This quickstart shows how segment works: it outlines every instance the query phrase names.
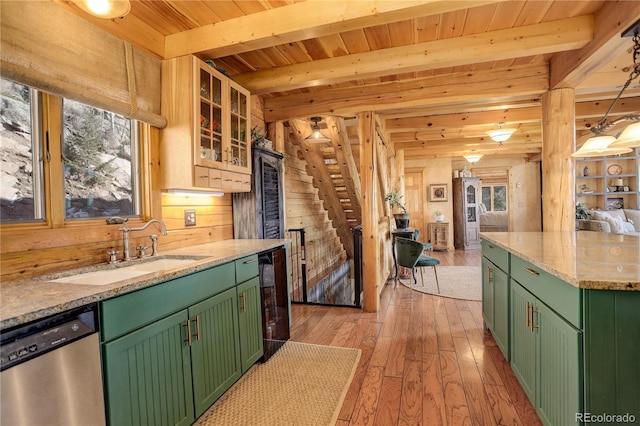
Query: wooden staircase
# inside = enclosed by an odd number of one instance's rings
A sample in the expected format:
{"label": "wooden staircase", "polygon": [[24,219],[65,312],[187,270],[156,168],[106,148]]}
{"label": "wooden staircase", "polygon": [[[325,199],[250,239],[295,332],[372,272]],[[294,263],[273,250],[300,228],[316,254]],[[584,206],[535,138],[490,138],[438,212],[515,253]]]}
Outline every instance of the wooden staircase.
{"label": "wooden staircase", "polygon": [[360,178],[351,148],[346,125],[343,118],[327,117],[325,121],[326,129],[321,127],[323,134],[330,138],[332,142],[322,143],[309,143],[302,140],[311,133],[310,124],[302,120],[290,120],[289,124],[293,131],[292,142],[300,148],[298,152],[301,159],[305,159],[307,172],[312,177],[314,187],[318,189],[318,196],[323,202],[324,206],[349,259],[353,259],[354,255],[353,237],[351,231],[354,226],[362,224]]}

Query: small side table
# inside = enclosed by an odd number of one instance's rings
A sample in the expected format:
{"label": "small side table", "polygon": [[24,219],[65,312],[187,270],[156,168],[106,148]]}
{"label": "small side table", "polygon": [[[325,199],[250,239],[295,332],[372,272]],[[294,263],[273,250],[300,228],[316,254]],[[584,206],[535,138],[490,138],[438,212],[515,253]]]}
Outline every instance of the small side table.
{"label": "small side table", "polygon": [[430,240],[433,246],[433,250],[448,250],[448,246],[449,222],[432,222],[428,225]]}

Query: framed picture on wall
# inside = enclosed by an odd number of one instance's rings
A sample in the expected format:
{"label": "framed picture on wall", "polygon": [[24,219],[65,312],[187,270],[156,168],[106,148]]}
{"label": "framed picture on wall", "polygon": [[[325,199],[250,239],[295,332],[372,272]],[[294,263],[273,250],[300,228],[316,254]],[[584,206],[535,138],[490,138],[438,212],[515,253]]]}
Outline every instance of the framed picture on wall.
{"label": "framed picture on wall", "polygon": [[431,184],[429,188],[429,202],[444,202],[448,201],[448,184]]}

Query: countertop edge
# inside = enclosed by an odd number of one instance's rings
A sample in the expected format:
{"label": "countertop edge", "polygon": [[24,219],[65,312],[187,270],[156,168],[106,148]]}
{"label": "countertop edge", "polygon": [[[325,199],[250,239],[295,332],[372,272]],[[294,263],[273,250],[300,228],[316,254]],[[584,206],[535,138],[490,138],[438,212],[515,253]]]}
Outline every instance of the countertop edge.
{"label": "countertop edge", "polygon": [[480,238],[490,241],[494,244],[510,253],[515,255],[528,262],[538,267],[544,271],[552,275],[577,288],[595,290],[640,291],[640,282],[636,281],[599,279],[595,278],[591,279],[581,279],[575,276],[570,276],[562,272],[542,261],[510,246],[505,244],[498,240],[491,237],[491,233],[482,233]]}
{"label": "countertop edge", "polygon": [[[79,294],[83,292],[90,293],[76,297],[69,297],[63,301],[23,312],[0,320],[0,330],[5,330],[72,309],[115,297],[183,276],[188,275],[248,256],[272,249],[292,244],[290,239],[279,239],[277,240],[225,240],[227,245],[231,241],[243,241],[238,245],[246,245],[246,248],[236,248],[233,252],[201,259],[187,265],[175,267],[164,271],[147,274],[141,276],[123,280],[109,285],[99,286],[72,284],[58,284],[62,286],[72,286],[77,289]],[[191,253],[206,251],[207,246],[211,247],[224,242],[218,242],[161,252],[165,255],[187,255]],[[48,281],[36,278],[32,279],[21,279],[3,283],[3,288],[6,284],[23,285],[29,285],[29,283],[54,284]],[[251,246],[252,241],[257,245]]]}

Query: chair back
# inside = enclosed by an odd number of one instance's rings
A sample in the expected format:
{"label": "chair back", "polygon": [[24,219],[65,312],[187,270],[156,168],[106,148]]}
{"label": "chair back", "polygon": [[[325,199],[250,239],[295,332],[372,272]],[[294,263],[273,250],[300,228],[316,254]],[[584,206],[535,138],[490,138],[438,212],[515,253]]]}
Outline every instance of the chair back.
{"label": "chair back", "polygon": [[423,244],[421,242],[401,237],[395,237],[395,241],[397,264],[402,267],[413,268],[422,254],[424,250]]}

